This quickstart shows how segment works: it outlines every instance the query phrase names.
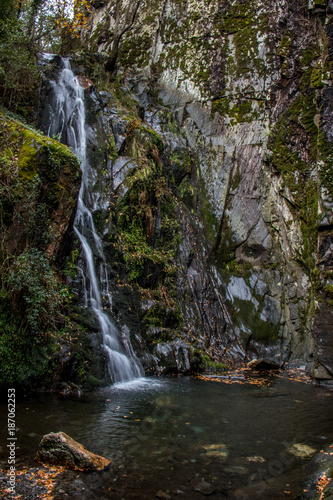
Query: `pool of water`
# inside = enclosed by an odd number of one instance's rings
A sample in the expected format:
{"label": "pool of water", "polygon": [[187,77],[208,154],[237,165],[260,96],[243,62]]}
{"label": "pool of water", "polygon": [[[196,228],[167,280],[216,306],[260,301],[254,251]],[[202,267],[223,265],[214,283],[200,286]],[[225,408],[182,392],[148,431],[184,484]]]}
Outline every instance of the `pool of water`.
{"label": "pool of water", "polygon": [[[74,472],[67,472],[57,498],[76,498],[153,499],[157,493],[160,498],[200,499],[207,495],[214,499],[296,498],[305,486],[306,466],[314,452],[324,448],[333,441],[333,393],[329,390],[276,377],[270,380],[270,384],[262,387],[246,384],[227,384],[181,377],[165,379],[140,379],[130,383],[120,384],[80,398],[65,398],[58,395],[47,395],[24,399],[17,405],[17,424],[18,464],[31,466],[40,440],[45,433],[64,431],[91,451],[111,459],[113,467],[103,472],[86,474]],[[1,427],[1,444],[6,441],[6,424],[3,417]],[[1,461],[6,461],[6,449],[1,447]],[[1,416],[6,417],[6,406],[1,406]]]}

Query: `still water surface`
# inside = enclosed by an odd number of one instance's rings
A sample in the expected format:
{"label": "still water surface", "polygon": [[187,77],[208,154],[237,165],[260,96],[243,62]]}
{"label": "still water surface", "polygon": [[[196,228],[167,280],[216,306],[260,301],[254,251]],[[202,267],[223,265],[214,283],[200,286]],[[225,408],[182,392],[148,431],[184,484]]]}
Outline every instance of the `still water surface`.
{"label": "still water surface", "polygon": [[[112,468],[101,473],[86,474],[69,472],[58,498],[76,498],[153,499],[158,492],[173,498],[193,500],[205,498],[204,493],[213,499],[235,498],[239,500],[274,498],[295,498],[306,487],[303,479],[306,475],[311,449],[319,451],[333,442],[333,393],[328,390],[280,378],[272,378],[270,385],[262,387],[245,384],[228,384],[197,380],[184,377],[165,379],[140,379],[134,382],[120,384],[80,398],[64,398],[57,395],[41,396],[22,400],[17,408],[18,463],[33,466],[33,458],[41,438],[45,433],[64,431],[91,451],[111,459],[113,464]],[[5,442],[5,425],[1,430],[1,441]]]}

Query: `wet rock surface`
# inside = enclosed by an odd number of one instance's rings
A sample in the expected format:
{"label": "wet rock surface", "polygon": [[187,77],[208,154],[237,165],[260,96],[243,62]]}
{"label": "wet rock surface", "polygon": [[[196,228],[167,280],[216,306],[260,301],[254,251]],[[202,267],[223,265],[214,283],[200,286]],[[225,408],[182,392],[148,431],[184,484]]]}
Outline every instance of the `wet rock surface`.
{"label": "wet rock surface", "polygon": [[110,460],[94,454],[86,449],[79,443],[63,432],[56,433],[50,433],[44,436],[40,443],[35,459],[37,461],[47,464],[57,465],[69,469],[74,469],[88,471],[102,470],[110,464]]}
{"label": "wet rock surface", "polygon": [[333,492],[333,460],[332,456],[333,444],[314,456],[307,468],[308,472],[306,482],[306,487],[304,493],[296,498],[298,500],[318,500],[331,499]]}
{"label": "wet rock surface", "polygon": [[320,379],[332,379],[333,377],[333,310],[325,303],[319,305],[315,314],[313,332],[317,347],[317,354],[314,369],[314,377]]}
{"label": "wet rock surface", "polygon": [[[228,309],[228,320],[220,318],[214,310],[214,299],[201,311],[199,300],[189,314],[198,316],[207,336],[219,352],[229,348],[227,340],[219,345],[221,338],[237,340],[249,356],[285,360],[291,357],[310,363],[320,347],[313,329],[314,291],[320,303],[326,298],[315,285],[312,272],[317,266],[317,244],[321,237],[316,228],[332,222],[332,188],[328,170],[331,138],[332,78],[319,64],[322,37],[327,37],[327,61],[332,59],[332,10],[329,2],[307,6],[306,2],[283,0],[277,4],[263,1],[220,5],[216,0],[210,3],[209,13],[202,1],[187,4],[186,13],[178,2],[140,6],[132,28],[120,43],[118,66],[127,72],[124,85],[140,103],[145,120],[161,136],[172,157],[169,167],[177,188],[175,193],[188,210],[198,218],[200,230],[204,232],[204,250],[197,260],[210,259],[215,268],[210,270]],[[188,274],[193,273],[193,286],[189,288],[182,280],[180,285],[184,296],[198,297],[208,293],[207,274],[192,257],[198,249],[198,239],[193,246],[193,219],[183,230],[185,244],[180,251],[181,263],[188,261]],[[103,5],[89,35],[97,35],[102,22],[109,24],[107,8]],[[312,146],[318,133],[326,141],[322,148],[317,145],[322,164],[317,168]],[[93,38],[90,49],[101,52],[110,50],[111,41]],[[330,270],[327,253],[321,276],[322,287],[328,286],[326,272]],[[186,166],[184,151],[188,151],[197,168]],[[317,204],[314,184],[307,182],[310,178],[321,185]],[[125,7],[118,20],[121,25],[126,26]],[[323,26],[322,36],[315,30],[316,22]],[[209,321],[213,328],[205,325],[205,311]],[[305,199],[314,201],[313,205],[302,203]],[[144,43],[141,37],[143,25],[145,32]],[[149,16],[154,11],[154,22]]]}

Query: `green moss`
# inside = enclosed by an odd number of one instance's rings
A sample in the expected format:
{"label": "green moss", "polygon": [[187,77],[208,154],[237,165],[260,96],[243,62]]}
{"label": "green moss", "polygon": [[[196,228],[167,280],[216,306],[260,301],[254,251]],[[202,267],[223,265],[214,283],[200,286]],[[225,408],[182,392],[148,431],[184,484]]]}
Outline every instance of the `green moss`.
{"label": "green moss", "polygon": [[169,111],[167,115],[168,121],[168,127],[171,133],[172,132],[173,134],[177,134],[180,132],[179,129],[177,122],[174,116],[175,115],[170,112]]}
{"label": "green moss", "polygon": [[[144,321],[147,327],[158,327],[162,328],[163,327],[166,314],[166,305],[162,303],[158,303],[152,307],[148,310],[144,317]],[[162,341],[173,340],[173,338],[166,338],[170,336],[170,331],[166,335],[162,336],[159,333],[158,336],[154,335],[151,337],[153,338],[149,340]]]}
{"label": "green moss", "polygon": [[299,157],[298,151],[292,149],[290,137],[297,133],[294,122],[304,129],[310,138],[310,156],[313,161],[318,160],[318,130],[314,122],[314,118],[317,113],[314,91],[309,89],[305,93],[296,98],[289,110],[279,120],[269,141],[269,148],[273,152],[269,162],[282,173],[285,185],[289,187],[296,203],[289,208],[294,212],[294,216],[300,220],[303,237],[303,244],[302,253],[298,258],[311,270],[314,266],[313,252],[317,244],[318,204],[318,189],[317,182],[311,178],[312,166]]}
{"label": "green moss", "polygon": [[302,50],[299,57],[300,66],[303,71],[309,67],[312,61],[320,55],[320,51],[317,45],[310,45]]}
{"label": "green moss", "polygon": [[230,118],[231,125],[235,125],[238,123],[245,123],[243,122],[251,123],[254,119],[258,118],[258,112],[252,110],[252,99],[243,100],[239,100],[235,104],[232,102],[230,97],[225,96],[221,98],[214,101],[212,107],[212,114],[218,112],[222,116]]}
{"label": "green moss", "polygon": [[[267,32],[267,19],[265,15],[256,13],[254,2],[243,2],[239,1],[228,8],[223,19],[221,27],[223,34],[233,35],[233,44],[235,48],[236,61],[229,57],[229,72],[235,72],[235,76],[239,77],[251,73],[255,70],[261,75],[265,74],[267,70],[266,64],[259,56],[259,48],[258,35]],[[226,54],[230,53],[227,41],[225,48]]]}
{"label": "green moss", "polygon": [[[138,164],[138,168],[129,173],[125,181],[128,191],[120,205],[116,225],[119,232],[119,247],[124,257],[130,280],[143,286],[143,282],[153,282],[155,287],[173,276],[175,269],[174,261],[178,246],[177,239],[178,226],[175,215],[176,208],[171,191],[167,186],[166,178],[162,174],[162,167],[160,155],[164,150],[164,145],[161,137],[152,128],[138,124],[128,136],[127,147],[125,153],[135,157]],[[158,233],[154,231],[157,217],[159,221]]]}
{"label": "green moss", "polygon": [[[280,325],[271,323],[270,321],[263,321],[260,317],[260,306],[258,311],[252,302],[239,299],[234,299],[234,304],[231,306],[232,316],[235,322],[241,329],[244,327],[249,331],[251,331],[251,339],[259,342],[270,343],[276,341],[279,335]],[[256,298],[262,306],[262,298],[256,295]]]}
{"label": "green moss", "polygon": [[[318,213],[318,200],[319,184],[323,185],[333,196],[333,177],[332,173],[333,145],[326,140],[324,132],[317,127],[316,121],[320,112],[320,94],[315,90],[324,87],[323,79],[330,71],[329,64],[322,67],[312,61],[319,56],[321,52],[318,46],[311,45],[303,50],[299,58],[300,66],[300,92],[289,108],[281,117],[274,129],[269,141],[269,147],[272,152],[269,161],[283,176],[284,186],[287,186],[292,194],[292,198],[287,201],[289,208],[293,214],[294,218],[299,220],[303,238],[303,246],[297,259],[308,272],[315,267],[315,256],[318,235],[317,228],[322,216]],[[299,155],[299,148],[293,146],[296,136],[300,137],[300,127],[306,133],[308,147],[305,154]],[[319,164],[319,180],[314,174],[314,167]],[[327,52],[327,44],[323,44],[322,52]],[[306,141],[302,138],[302,148]]]}
{"label": "green moss", "polygon": [[319,130],[317,138],[318,155],[320,160],[322,161],[319,174],[322,185],[327,189],[331,197],[333,198],[333,167],[332,169],[333,161],[333,144],[328,142],[323,131]]}
{"label": "green moss", "polygon": [[153,36],[145,33],[141,34],[138,30],[134,37],[132,32],[123,42],[120,49],[119,54],[119,58],[123,66],[128,67],[138,66],[139,67],[143,67],[148,64],[149,60],[149,52],[153,44]]}
{"label": "green moss", "polygon": [[311,87],[314,88],[323,88],[324,86],[322,79],[323,73],[321,68],[314,68],[311,75]]}
{"label": "green moss", "polygon": [[288,57],[290,52],[291,46],[295,38],[295,34],[287,32],[289,33],[285,33],[281,40],[281,41],[277,50],[277,55],[281,56],[282,57]]}
{"label": "green moss", "polygon": [[[3,158],[1,179],[6,181],[0,185],[0,276],[2,287],[6,292],[6,299],[0,306],[0,387],[7,384],[20,385],[32,389],[50,384],[55,371],[61,372],[61,347],[67,343],[67,351],[73,353],[66,376],[81,384],[87,371],[89,354],[88,343],[79,334],[77,346],[75,340],[75,328],[70,324],[73,339],[59,331],[58,325],[63,322],[64,316],[60,314],[60,308],[67,308],[71,295],[70,290],[64,286],[57,272],[51,266],[50,260],[53,256],[45,253],[51,242],[56,243],[63,228],[59,226],[70,220],[80,182],[80,171],[78,159],[67,147],[31,128],[12,116],[1,112],[0,117],[0,150]],[[78,252],[74,252],[68,262],[69,274],[75,275]],[[3,222],[13,227],[8,231]],[[17,252],[16,256],[12,254],[13,250]],[[6,312],[2,307],[5,303]]]}
{"label": "green moss", "polygon": [[152,143],[157,147],[159,154],[163,154],[164,150],[164,144],[161,136],[153,129],[149,127],[148,127],[144,130],[151,136],[152,140]]}
{"label": "green moss", "polygon": [[115,160],[118,158],[118,152],[113,135],[111,135],[109,139],[108,148],[108,152],[110,159],[114,161]]}
{"label": "green moss", "polygon": [[239,167],[238,164],[232,180],[232,187],[231,185],[232,190],[236,190],[238,187],[241,180],[241,176],[240,174]]}
{"label": "green moss", "polygon": [[229,370],[228,369],[227,365],[221,362],[216,362],[211,359],[206,353],[202,352],[201,355],[201,370],[210,373],[224,373]]}
{"label": "green moss", "polygon": [[253,268],[252,264],[249,262],[242,263],[238,262],[235,261],[237,260],[233,260],[227,263],[225,268],[226,270],[230,275],[242,277],[249,275],[249,272],[254,269]]}
{"label": "green moss", "polygon": [[18,158],[19,173],[20,177],[24,180],[32,180],[37,173],[37,169],[36,160],[37,153],[36,144],[34,144],[34,140],[32,138],[26,139],[24,143],[20,150],[19,159]]}
{"label": "green moss", "polygon": [[[22,123],[15,119],[9,119],[0,114],[0,118],[4,128],[2,132],[2,140],[0,139],[0,146],[3,147],[3,143],[10,144],[10,148],[5,149],[6,155],[4,159],[9,161],[13,168],[17,165],[18,175],[21,180],[25,182],[29,182],[33,180],[35,176],[42,173],[50,182],[56,182],[61,170],[67,176],[80,172],[78,162],[76,156],[65,146],[56,141],[45,136],[39,132],[27,127]],[[54,189],[62,189],[63,185],[58,185]],[[15,155],[12,154],[15,150]]]}

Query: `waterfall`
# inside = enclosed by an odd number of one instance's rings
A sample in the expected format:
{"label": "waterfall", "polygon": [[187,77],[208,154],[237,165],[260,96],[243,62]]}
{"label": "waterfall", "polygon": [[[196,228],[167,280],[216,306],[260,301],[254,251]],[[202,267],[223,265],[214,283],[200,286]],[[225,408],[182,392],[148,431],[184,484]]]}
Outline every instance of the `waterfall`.
{"label": "waterfall", "polygon": [[[68,59],[61,58],[63,66],[58,81],[50,81],[53,92],[53,101],[49,111],[49,125],[47,133],[51,137],[56,137],[71,148],[81,161],[82,179],[77,206],[77,211],[74,224],[74,230],[80,242],[86,269],[79,269],[84,290],[85,306],[90,307],[98,320],[103,341],[103,347],[107,354],[109,375],[113,382],[125,381],[139,377],[143,374],[140,364],[134,353],[128,336],[126,332],[122,334],[103,309],[102,296],[110,301],[111,297],[109,291],[108,276],[102,242],[96,231],[91,211],[96,205],[90,200],[91,186],[94,174],[87,158],[87,135],[85,119],[84,89],[80,86],[78,78],[74,76]],[[94,260],[100,261],[98,274]]]}

